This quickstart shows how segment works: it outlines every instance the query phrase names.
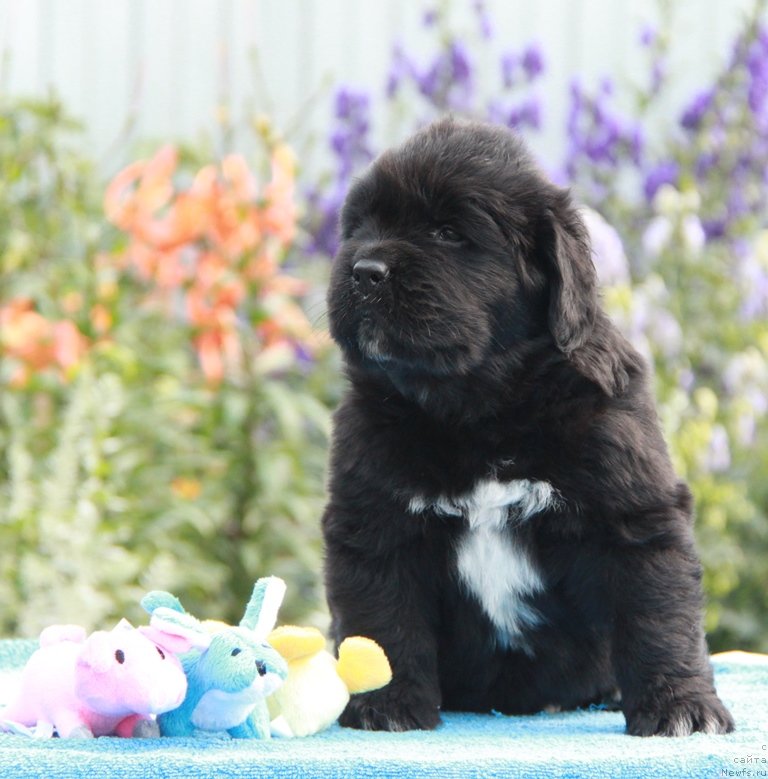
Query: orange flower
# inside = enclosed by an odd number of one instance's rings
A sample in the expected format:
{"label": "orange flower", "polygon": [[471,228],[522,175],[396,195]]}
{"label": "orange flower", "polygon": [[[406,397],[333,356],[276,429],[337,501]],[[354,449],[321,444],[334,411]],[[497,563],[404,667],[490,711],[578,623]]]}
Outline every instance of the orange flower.
{"label": "orange flower", "polygon": [[107,219],[122,230],[130,230],[135,222],[138,205],[134,193],[128,190],[140,177],[145,165],[142,160],[131,164],[118,173],[109,184],[106,190],[104,200],[104,207]]}
{"label": "orange flower", "polygon": [[207,380],[213,384],[220,384],[224,377],[227,367],[232,367],[240,362],[241,352],[239,340],[233,330],[206,330],[196,337],[195,344],[203,373]]}
{"label": "orange flower", "polygon": [[202,371],[209,382],[216,384],[220,383],[224,377],[224,364],[220,346],[220,339],[215,331],[206,331],[201,334],[195,339],[195,343]]}
{"label": "orange flower", "polygon": [[[105,194],[105,209],[109,218],[129,235],[130,241],[126,255],[143,280],[155,283],[158,292],[168,300],[170,312],[171,292],[182,288],[186,317],[194,330],[193,342],[206,380],[217,384],[243,361],[238,325],[238,311],[247,298],[262,305],[268,318],[257,326],[263,349],[284,353],[297,340],[311,337],[311,329],[295,299],[307,289],[304,283],[279,274],[279,257],[294,239],[296,228],[295,185],[295,157],[287,145],[279,143],[272,151],[270,180],[262,188],[242,154],[227,155],[218,166],[208,165],[198,171],[189,187],[179,191],[172,183],[178,160],[174,147],[164,146],[151,160],[132,164],[116,176]],[[92,311],[93,322],[104,322],[104,312]]]}
{"label": "orange flower", "polygon": [[258,194],[256,181],[243,156],[238,154],[229,154],[222,160],[221,167],[223,178],[229,190],[239,202],[247,203],[254,201]]}
{"label": "orange flower", "polygon": [[66,378],[67,373],[82,361],[88,347],[88,341],[80,332],[74,323],[68,320],[50,321],[34,310],[32,301],[20,297],[0,309],[0,351],[21,363],[13,382],[17,386],[26,382],[32,374],[51,368],[57,369],[62,378]]}
{"label": "orange flower", "polygon": [[5,353],[27,364],[34,369],[42,369],[53,361],[53,349],[50,323],[33,309],[33,304],[31,300],[19,298],[0,309],[0,345]]}
{"label": "orange flower", "polygon": [[262,217],[262,221],[264,230],[275,236],[285,246],[289,245],[295,239],[296,227],[295,182],[295,158],[290,148],[285,144],[279,144],[274,149],[272,159],[272,179],[265,189],[265,197],[267,204]]}
{"label": "orange flower", "polygon": [[205,228],[206,207],[203,198],[210,188],[210,175],[204,175],[194,183],[189,193],[182,193],[174,198],[174,188],[171,178],[177,167],[178,155],[174,147],[165,145],[150,160],[133,163],[115,176],[105,192],[104,205],[107,218],[120,228],[132,234],[141,241],[158,249],[171,249],[196,239]]}
{"label": "orange flower", "polygon": [[73,322],[66,320],[56,322],[52,325],[53,345],[54,354],[56,363],[65,370],[71,369],[81,361],[87,349],[87,339],[82,335]]}
{"label": "orange flower", "polygon": [[154,213],[169,203],[174,193],[174,189],[171,178],[177,167],[178,161],[178,152],[172,145],[165,145],[144,165],[136,194],[137,201],[144,212],[149,213]]}
{"label": "orange flower", "polygon": [[272,246],[265,246],[247,263],[244,269],[245,278],[249,281],[259,283],[263,283],[274,277],[278,270],[278,262],[275,250]]}
{"label": "orange flower", "polygon": [[90,318],[91,324],[95,331],[100,335],[105,335],[111,327],[113,322],[113,317],[111,313],[104,304],[99,303],[92,307],[90,313]]}
{"label": "orange flower", "polygon": [[199,480],[186,477],[176,477],[171,483],[171,491],[178,497],[185,500],[194,500],[198,498],[202,491],[202,486]]}

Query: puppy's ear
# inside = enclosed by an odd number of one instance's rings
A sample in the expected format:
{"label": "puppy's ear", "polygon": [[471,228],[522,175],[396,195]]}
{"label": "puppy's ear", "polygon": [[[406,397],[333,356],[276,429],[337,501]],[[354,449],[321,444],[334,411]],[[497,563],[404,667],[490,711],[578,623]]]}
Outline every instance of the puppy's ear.
{"label": "puppy's ear", "polygon": [[558,208],[549,210],[549,228],[551,237],[548,248],[548,273],[550,284],[548,319],[549,328],[559,349],[567,355],[584,345],[590,336],[598,310],[596,273],[591,257],[591,250],[588,234],[582,221],[573,207],[564,198]]}
{"label": "puppy's ear", "polygon": [[620,394],[628,387],[629,372],[643,370],[637,357],[627,342],[610,328],[597,326],[602,316],[599,305],[597,275],[592,261],[589,235],[583,222],[571,204],[567,194],[563,192],[558,207],[549,211],[548,271],[550,291],[548,314],[548,324],[556,345],[582,375],[599,386],[608,397]]}

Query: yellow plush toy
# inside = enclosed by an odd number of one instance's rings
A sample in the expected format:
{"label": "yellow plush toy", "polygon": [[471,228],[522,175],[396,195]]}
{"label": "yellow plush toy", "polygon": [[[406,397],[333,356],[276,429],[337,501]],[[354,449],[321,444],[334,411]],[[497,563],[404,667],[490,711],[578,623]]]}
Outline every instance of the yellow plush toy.
{"label": "yellow plush toy", "polygon": [[373,640],[358,636],[346,638],[339,646],[339,657],[337,661],[326,649],[326,642],[321,632],[313,628],[282,626],[272,631],[267,641],[288,662],[288,676],[283,686],[268,698],[267,702],[275,735],[292,736],[305,736],[314,734],[328,727],[338,719],[349,701],[350,695],[374,690],[386,685],[392,678],[391,668],[383,649]]}

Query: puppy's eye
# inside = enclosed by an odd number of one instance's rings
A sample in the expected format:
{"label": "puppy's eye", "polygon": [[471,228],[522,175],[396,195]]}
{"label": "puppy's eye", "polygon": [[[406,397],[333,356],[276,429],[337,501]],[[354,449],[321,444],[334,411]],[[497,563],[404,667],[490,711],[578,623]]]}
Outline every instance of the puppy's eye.
{"label": "puppy's eye", "polygon": [[453,228],[449,225],[444,225],[433,231],[432,236],[438,241],[446,243],[461,243],[463,239],[461,235]]}

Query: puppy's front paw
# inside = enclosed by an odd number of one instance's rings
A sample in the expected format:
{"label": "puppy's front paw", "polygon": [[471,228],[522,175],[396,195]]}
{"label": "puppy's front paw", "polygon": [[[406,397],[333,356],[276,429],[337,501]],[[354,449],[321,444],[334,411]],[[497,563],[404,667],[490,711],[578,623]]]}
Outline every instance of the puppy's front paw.
{"label": "puppy's front paw", "polygon": [[403,731],[416,729],[425,730],[434,729],[440,722],[438,706],[417,698],[413,695],[399,694],[394,690],[385,689],[367,693],[354,695],[339,719],[341,726],[367,730]]}
{"label": "puppy's front paw", "polygon": [[686,736],[696,732],[715,734],[728,733],[734,731],[734,723],[731,715],[716,695],[712,694],[682,695],[678,698],[667,696],[647,701],[627,716],[627,734],[639,736]]}

